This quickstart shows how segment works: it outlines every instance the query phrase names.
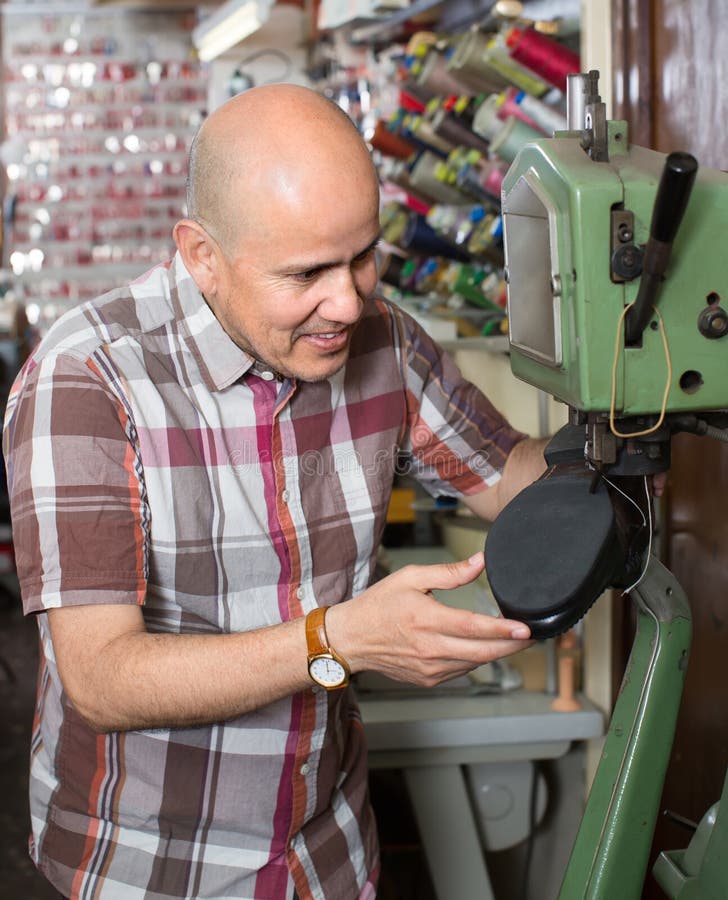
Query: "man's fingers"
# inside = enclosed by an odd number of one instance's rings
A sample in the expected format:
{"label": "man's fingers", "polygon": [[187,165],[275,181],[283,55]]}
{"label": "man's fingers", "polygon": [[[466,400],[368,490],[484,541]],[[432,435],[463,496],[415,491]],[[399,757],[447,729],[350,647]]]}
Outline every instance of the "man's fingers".
{"label": "man's fingers", "polygon": [[451,622],[451,627],[448,632],[459,637],[479,641],[512,639],[518,641],[528,640],[530,636],[530,630],[527,625],[519,621],[472,612],[465,610],[456,610],[446,606],[447,613]]}
{"label": "man's fingers", "polygon": [[[408,586],[425,593],[436,589],[448,590],[470,583],[484,571],[484,553],[481,551],[464,560],[452,563],[436,564],[428,566],[412,565],[406,567],[394,574],[406,580]],[[510,639],[521,641],[530,639],[530,630],[527,625],[517,621],[459,610],[441,604],[443,613],[450,618],[450,627],[451,633],[465,634],[469,637],[479,640],[498,639]],[[440,626],[448,627],[441,621]]]}
{"label": "man's fingers", "polygon": [[452,589],[472,582],[484,569],[484,554],[482,551],[475,554],[468,559],[450,563],[443,563],[424,566],[420,565],[411,565],[406,567],[398,572],[407,582],[409,586],[417,589],[425,593],[435,589]]}

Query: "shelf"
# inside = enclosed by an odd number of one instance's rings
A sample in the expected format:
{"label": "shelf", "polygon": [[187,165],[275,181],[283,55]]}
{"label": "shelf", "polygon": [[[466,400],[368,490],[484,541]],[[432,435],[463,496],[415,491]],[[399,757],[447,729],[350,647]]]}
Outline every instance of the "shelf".
{"label": "shelf", "polygon": [[[14,207],[6,225],[5,257],[28,267],[21,273],[10,276],[13,287],[24,300],[39,305],[44,327],[66,308],[131,280],[174,255],[172,227],[184,214],[186,199],[186,165],[190,144],[206,112],[210,71],[191,57],[190,16],[180,9],[161,15],[151,10],[115,9],[100,17],[79,8],[70,22],[68,7],[47,10],[40,32],[28,17],[13,16],[3,20],[4,106],[5,134],[22,148],[21,160],[13,166],[5,190]],[[66,41],[74,28],[79,38],[76,52],[66,52]],[[33,271],[31,249],[43,252],[41,269]],[[122,143],[131,134],[137,138],[130,148]]]}
{"label": "shelf", "polygon": [[[146,196],[142,194],[133,196],[110,197],[99,194],[85,198],[64,198],[58,201],[28,200],[22,201],[22,205],[25,210],[45,209],[54,214],[76,209],[87,212],[90,206],[100,207],[103,203],[107,209],[109,205],[137,205],[141,204],[152,207],[177,206],[185,201],[185,195],[183,191],[178,194],[173,196]],[[36,222],[34,219],[20,219],[17,215],[13,221],[15,225],[28,221]],[[93,219],[93,209],[91,213]]]}
{"label": "shelf", "polygon": [[510,350],[510,346],[508,337],[504,335],[489,336],[465,337],[452,340],[442,340],[438,341],[439,345],[444,349],[450,353],[462,350],[475,350],[495,353],[508,354]]}
{"label": "shelf", "polygon": [[21,274],[8,273],[2,277],[6,280],[13,280],[20,284],[26,283],[33,284],[44,281],[77,281],[81,282],[95,279],[106,280],[113,274],[118,274],[126,278],[139,276],[160,262],[153,260],[144,260],[137,262],[95,262],[83,265],[69,265],[61,267],[52,267],[36,272],[25,272]]}
{"label": "shelf", "polygon": [[[73,162],[66,158],[59,158],[48,160],[38,160],[30,165],[44,164],[53,169],[60,165],[77,166],[80,160],[82,164],[91,165],[103,164],[110,166],[118,162],[138,161],[143,162],[157,160],[164,160],[181,159],[186,161],[186,149],[152,151],[148,150],[134,153],[122,147],[119,152],[113,153],[109,151],[96,150],[90,151],[73,151]],[[125,177],[127,173],[107,172],[106,176]],[[102,177],[103,173],[99,173],[98,177]]]}
{"label": "shelf", "polygon": [[[113,113],[118,113],[129,116],[128,111],[134,107],[149,107],[152,103],[151,109],[156,114],[170,112],[194,112],[193,108],[189,110],[186,106],[181,110],[180,102],[159,102],[152,98],[136,98],[125,101],[117,101],[110,103],[104,101],[103,110],[104,114]],[[100,108],[99,102],[92,102],[76,103],[72,100],[64,107],[49,106],[41,112],[30,111],[28,115],[65,114],[72,112],[74,114],[85,114],[98,112]]]}
{"label": "shelf", "polygon": [[[72,139],[78,137],[88,137],[92,139],[100,137],[115,137],[125,139],[131,135],[124,134],[122,126],[117,129],[76,126],[72,125],[69,129],[68,124],[52,129],[47,128],[36,131],[25,129],[18,129],[27,140],[52,140],[56,138]],[[196,126],[161,125],[161,126],[148,126],[134,127],[131,134],[141,137],[148,136],[157,137],[165,131],[172,132],[181,137],[192,136],[196,131]],[[55,110],[47,114],[61,113]],[[36,113],[33,115],[44,115],[44,113]]]}

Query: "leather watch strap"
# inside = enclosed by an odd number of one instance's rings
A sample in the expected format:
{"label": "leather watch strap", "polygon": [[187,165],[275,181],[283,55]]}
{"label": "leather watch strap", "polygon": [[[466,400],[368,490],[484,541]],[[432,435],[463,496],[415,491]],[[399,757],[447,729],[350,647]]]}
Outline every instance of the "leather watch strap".
{"label": "leather watch strap", "polygon": [[307,614],[306,621],[306,638],[309,657],[317,655],[331,652],[329,645],[325,624],[325,618],[328,607],[317,607]]}

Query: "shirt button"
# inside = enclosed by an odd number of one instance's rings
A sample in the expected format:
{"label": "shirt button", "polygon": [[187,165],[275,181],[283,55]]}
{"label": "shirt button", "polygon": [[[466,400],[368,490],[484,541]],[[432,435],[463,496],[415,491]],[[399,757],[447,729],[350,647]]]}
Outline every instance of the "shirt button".
{"label": "shirt button", "polygon": [[306,593],[305,589],[301,586],[299,586],[296,592],[297,598],[302,601],[305,597]]}
{"label": "shirt button", "polygon": [[290,494],[288,490],[283,490],[282,495],[281,493],[281,498],[284,503],[288,503],[290,496]]}
{"label": "shirt button", "polygon": [[262,379],[266,381],[271,381],[275,379],[275,374],[269,371],[261,371],[259,374]]}
{"label": "shirt button", "polygon": [[304,763],[301,767],[300,770],[300,774],[304,776],[305,776],[309,773],[310,769],[310,765],[308,763]]}

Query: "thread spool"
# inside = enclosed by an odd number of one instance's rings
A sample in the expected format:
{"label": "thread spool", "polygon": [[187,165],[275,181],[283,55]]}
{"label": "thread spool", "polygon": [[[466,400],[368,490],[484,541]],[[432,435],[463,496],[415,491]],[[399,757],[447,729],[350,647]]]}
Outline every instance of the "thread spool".
{"label": "thread spool", "polygon": [[473,131],[487,141],[491,142],[501,129],[503,124],[502,120],[498,117],[498,95],[492,94],[483,101],[479,106],[475,114],[473,121]]}
{"label": "thread spool", "polygon": [[392,286],[399,287],[402,275],[402,270],[408,258],[392,253],[386,253],[381,258],[379,264],[379,280]]}
{"label": "thread spool", "polygon": [[431,122],[425,119],[422,115],[417,117],[412,117],[410,121],[410,130],[423,145],[445,157],[450,153],[456,143],[451,141],[436,131]]}
{"label": "thread spool", "polygon": [[397,134],[404,140],[413,145],[418,152],[425,151],[429,151],[443,158],[447,156],[450,148],[443,148],[434,145],[423,139],[417,131],[417,127],[422,117],[417,114],[406,114],[400,110],[393,115],[387,123],[390,130]]}
{"label": "thread spool", "polygon": [[417,273],[423,262],[422,257],[409,257],[403,265],[400,275],[399,287],[403,290],[410,291],[414,289]]}
{"label": "thread spool", "polygon": [[410,143],[388,129],[386,122],[380,119],[376,124],[372,135],[369,142],[372,147],[384,155],[399,159],[407,159],[416,152],[416,148]]}
{"label": "thread spool", "polygon": [[486,56],[488,44],[483,35],[476,29],[472,29],[461,36],[455,43],[453,52],[447,65],[448,70],[477,91],[492,92],[497,92],[506,87],[509,83],[506,77],[489,65]]}
{"label": "thread spool", "polygon": [[446,96],[452,94],[465,94],[472,96],[476,91],[448,70],[447,62],[444,56],[432,48],[427,54],[422,64],[417,80],[418,85],[424,87],[434,95]]}
{"label": "thread spool", "polygon": [[422,31],[418,31],[411,36],[406,46],[405,51],[407,56],[411,56],[424,55],[431,46],[437,43],[437,36],[434,32]]}
{"label": "thread spool", "polygon": [[482,308],[489,308],[491,304],[483,293],[481,285],[486,276],[486,272],[481,268],[466,264],[460,264],[449,268],[445,281],[451,292],[460,296],[472,304]]}
{"label": "thread spool", "polygon": [[431,122],[434,132],[450,142],[454,146],[463,146],[478,150],[483,153],[487,153],[489,143],[479,135],[475,134],[470,127],[460,120],[459,117],[449,112],[444,108],[440,108],[433,116]]}
{"label": "thread spool", "polygon": [[399,104],[401,108],[409,111],[420,112],[425,108],[427,103],[436,96],[433,92],[429,91],[422,85],[417,82],[414,75],[399,82]]}
{"label": "thread spool", "polygon": [[490,148],[492,153],[511,164],[522,147],[535,140],[542,138],[542,134],[519,120],[512,117],[506,122],[491,142]]}
{"label": "thread spool", "polygon": [[506,37],[506,41],[511,57],[536,73],[549,83],[566,92],[567,75],[580,72],[580,56],[558,42],[532,28],[525,29],[511,28]]}
{"label": "thread spool", "polygon": [[443,106],[446,110],[454,115],[468,127],[472,128],[473,117],[479,103],[478,99],[467,95],[457,96],[452,95],[444,101]]}
{"label": "thread spool", "polygon": [[431,257],[426,259],[418,269],[415,275],[413,288],[416,293],[424,294],[434,290],[442,274],[445,270],[447,266],[447,261],[441,257]]}
{"label": "thread spool", "polygon": [[482,204],[492,202],[493,198],[485,189],[481,183],[478,173],[471,166],[465,165],[456,174],[454,180],[458,187],[465,193],[469,195],[475,200]]}
{"label": "thread spool", "polygon": [[522,91],[519,91],[515,88],[510,88],[502,95],[503,101],[499,110],[499,116],[505,120],[509,115],[517,118],[546,135],[551,136],[554,132],[566,129],[566,118],[564,114]]}
{"label": "thread spool", "polygon": [[496,199],[500,199],[502,187],[505,175],[505,169],[500,167],[494,160],[485,171],[485,175],[481,175],[480,183],[487,192]]}
{"label": "thread spool", "polygon": [[435,204],[429,211],[426,217],[427,224],[431,227],[441,236],[448,240],[456,246],[465,246],[474,227],[485,215],[485,208],[478,204],[459,205],[455,206],[443,204]]}
{"label": "thread spool", "polygon": [[568,127],[565,113],[523,92],[516,96],[517,105],[535,121],[536,125],[543,130],[550,136],[557,131],[564,130]]}
{"label": "thread spool", "polygon": [[408,208],[424,216],[426,215],[431,207],[430,202],[421,200],[409,193],[405,193],[405,203]]}
{"label": "thread spool", "polygon": [[469,237],[466,247],[470,254],[478,258],[491,256],[490,251],[501,241],[502,233],[501,216],[490,213],[475,225]]}
{"label": "thread spool", "polygon": [[466,261],[468,256],[440,237],[426,222],[421,216],[411,213],[407,226],[399,244],[402,248],[414,253],[430,257],[439,256],[461,261]]}
{"label": "thread spool", "polygon": [[432,199],[418,191],[410,182],[410,173],[408,168],[404,165],[403,161],[390,159],[388,166],[381,166],[380,169],[383,179],[398,187],[404,192],[407,197],[408,204],[413,208],[418,208],[413,204],[418,204],[420,211],[429,209],[432,204]]}
{"label": "thread spool", "polygon": [[528,116],[522,106],[517,102],[516,97],[523,93],[514,87],[508,89],[500,95],[500,103],[498,111],[499,118],[504,121],[511,117],[516,118],[533,128],[541,131],[545,133],[530,116]]}
{"label": "thread spool", "polygon": [[537,97],[546,93],[549,89],[549,84],[530,70],[511,57],[509,50],[504,41],[502,35],[496,35],[488,42],[485,59],[491,68],[501,74],[506,81]]}
{"label": "thread spool", "polygon": [[400,246],[409,223],[412,213],[399,203],[391,203],[383,207],[380,214],[380,223],[382,235],[382,239],[391,245]]}
{"label": "thread spool", "polygon": [[435,174],[437,166],[441,162],[440,158],[433,154],[425,151],[417,157],[410,169],[409,178],[409,183],[419,196],[423,194],[432,202],[449,203],[463,203],[463,195],[458,189],[442,183]]}
{"label": "thread spool", "polygon": [[426,107],[426,103],[422,98],[418,97],[410,91],[406,90],[400,90],[399,95],[399,107],[409,112],[421,113],[425,111]]}

